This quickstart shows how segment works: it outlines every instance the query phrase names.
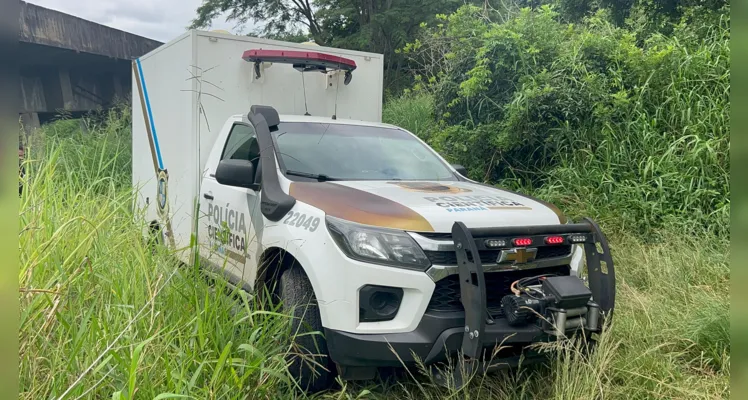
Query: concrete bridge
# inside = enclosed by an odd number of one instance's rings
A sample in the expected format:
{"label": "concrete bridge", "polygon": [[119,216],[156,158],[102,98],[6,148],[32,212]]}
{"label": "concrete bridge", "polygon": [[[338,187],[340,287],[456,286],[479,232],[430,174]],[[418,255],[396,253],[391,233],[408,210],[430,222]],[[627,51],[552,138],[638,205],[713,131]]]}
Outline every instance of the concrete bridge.
{"label": "concrete bridge", "polygon": [[160,42],[115,29],[73,16],[28,3],[22,2],[20,17],[19,58],[20,63],[21,99],[20,118],[27,132],[63,112],[76,117],[92,110],[102,110],[111,107],[118,99],[129,100],[131,89],[131,61],[160,46]]}

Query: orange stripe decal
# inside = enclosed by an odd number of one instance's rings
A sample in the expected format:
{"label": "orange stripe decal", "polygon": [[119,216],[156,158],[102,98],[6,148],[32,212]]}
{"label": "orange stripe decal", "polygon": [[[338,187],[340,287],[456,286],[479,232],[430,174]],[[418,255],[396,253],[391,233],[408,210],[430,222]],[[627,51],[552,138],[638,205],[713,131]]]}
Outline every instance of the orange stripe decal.
{"label": "orange stripe decal", "polygon": [[424,217],[413,210],[401,204],[377,195],[342,185],[326,182],[292,182],[288,193],[298,200],[322,210],[329,215],[349,221],[368,225],[413,231],[428,232],[434,232],[433,227]]}

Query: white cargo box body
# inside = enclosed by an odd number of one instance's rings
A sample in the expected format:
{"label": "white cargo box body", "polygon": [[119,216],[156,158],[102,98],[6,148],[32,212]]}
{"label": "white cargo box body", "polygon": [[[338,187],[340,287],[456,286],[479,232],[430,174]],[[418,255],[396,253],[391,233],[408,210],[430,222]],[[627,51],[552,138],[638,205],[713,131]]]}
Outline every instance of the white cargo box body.
{"label": "white cargo box body", "polygon": [[[194,215],[202,172],[217,135],[230,116],[247,113],[252,105],[271,105],[283,114],[322,116],[377,122],[381,122],[383,83],[383,55],[377,54],[192,30],[133,62],[132,113],[133,186],[139,189],[136,207],[145,208],[147,222],[157,221],[171,233],[172,244],[178,249],[186,248],[194,231]],[[243,52],[254,49],[273,50],[298,50],[328,54],[353,60],[356,64],[351,83],[344,85],[344,73],[300,72],[288,64],[261,64],[261,78],[255,77],[255,64],[242,59]],[[182,254],[183,261],[188,261],[189,254]]]}

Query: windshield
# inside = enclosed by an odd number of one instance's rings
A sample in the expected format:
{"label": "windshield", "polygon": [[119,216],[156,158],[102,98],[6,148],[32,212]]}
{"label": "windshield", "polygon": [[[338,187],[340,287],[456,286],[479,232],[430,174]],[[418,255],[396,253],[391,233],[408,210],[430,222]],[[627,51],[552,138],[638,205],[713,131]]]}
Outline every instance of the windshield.
{"label": "windshield", "polygon": [[276,145],[281,158],[281,169],[295,173],[319,175],[336,180],[457,180],[449,168],[427,147],[407,132],[397,129],[382,127],[298,122],[300,123],[281,123],[273,134]]}

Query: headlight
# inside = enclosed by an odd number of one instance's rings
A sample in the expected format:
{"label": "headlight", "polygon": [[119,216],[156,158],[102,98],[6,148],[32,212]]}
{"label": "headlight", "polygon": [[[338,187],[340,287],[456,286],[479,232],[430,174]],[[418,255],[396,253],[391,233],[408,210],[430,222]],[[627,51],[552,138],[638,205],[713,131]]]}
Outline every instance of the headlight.
{"label": "headlight", "polygon": [[348,257],[362,261],[394,266],[409,269],[424,271],[430,266],[430,262],[416,242],[408,235],[402,231],[367,226],[350,222],[337,218],[328,216],[325,221],[329,231],[339,247]]}

